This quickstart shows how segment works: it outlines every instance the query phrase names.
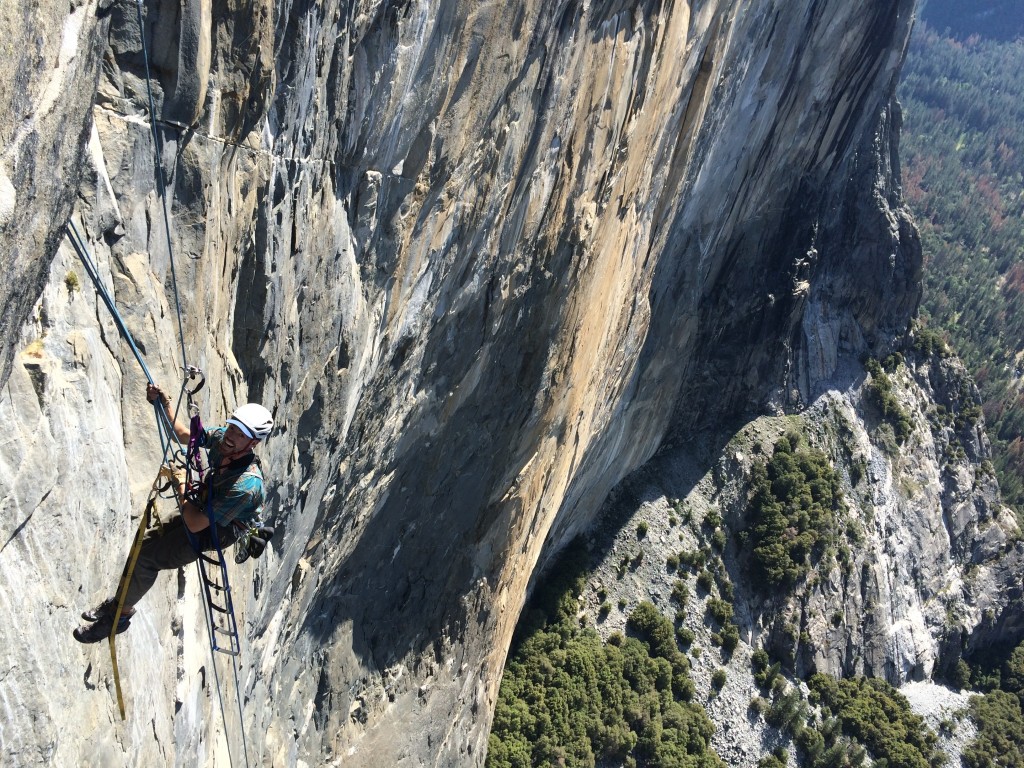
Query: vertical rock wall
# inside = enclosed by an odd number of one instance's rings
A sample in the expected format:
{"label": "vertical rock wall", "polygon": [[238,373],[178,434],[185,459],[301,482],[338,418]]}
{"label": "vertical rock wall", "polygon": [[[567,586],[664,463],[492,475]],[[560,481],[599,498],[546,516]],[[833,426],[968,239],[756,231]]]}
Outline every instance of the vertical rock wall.
{"label": "vertical rock wall", "polygon": [[[106,45],[99,89],[76,85],[66,126],[91,131],[76,214],[156,377],[173,387],[179,377],[172,253],[189,356],[210,378],[201,403],[211,422],[248,397],[271,406],[280,427],[262,449],[281,537],[262,562],[233,571],[247,637],[241,662],[242,726],[224,665],[225,712],[218,710],[192,574],[164,579],[123,641],[131,718],[116,724],[104,648],[82,649],[65,640],[78,611],[117,580],[123,547],[158,461],[140,375],[86,285],[70,288],[71,254],[60,248],[33,322],[18,334],[29,303],[15,304],[3,337],[6,361],[21,355],[0,401],[20,437],[6,455],[3,569],[10,583],[32,584],[33,648],[61,638],[54,650],[26,655],[12,639],[16,602],[4,603],[5,679],[19,698],[3,748],[20,762],[225,764],[247,733],[249,758],[258,764],[480,765],[505,651],[540,557],[586,526],[610,488],[654,452],[666,431],[813,396],[843,358],[903,330],[916,301],[917,252],[885,183],[887,104],[911,23],[912,2],[624,2],[226,2],[153,0],[145,5],[160,144],[170,191],[171,248],[165,240],[134,4],[79,9],[84,47]],[[70,201],[33,203],[42,246],[30,268],[45,272]],[[887,264],[885,302],[865,300],[856,280]],[[851,182],[858,152],[879,174],[883,189]],[[75,449],[89,424],[112,430],[88,452]],[[72,159],[80,145],[51,129],[50,142]],[[80,546],[52,540],[53,516]],[[101,482],[85,479],[97,464],[110,474]],[[4,228],[5,242],[28,242]]]}
{"label": "vertical rock wall", "polygon": [[21,328],[40,293],[51,260],[61,236],[61,226],[71,210],[79,178],[83,150],[86,142],[106,23],[103,16],[110,0],[73,0],[69,3],[46,0],[32,3],[6,3],[0,12],[0,61],[4,62],[0,78],[0,157],[0,241],[3,245],[0,299],[0,383],[7,379]]}

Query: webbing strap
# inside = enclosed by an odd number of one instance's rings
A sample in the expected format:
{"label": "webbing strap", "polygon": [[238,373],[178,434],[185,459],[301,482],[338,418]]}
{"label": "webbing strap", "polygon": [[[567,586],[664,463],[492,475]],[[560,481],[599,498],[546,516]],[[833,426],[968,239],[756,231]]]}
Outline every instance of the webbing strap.
{"label": "webbing strap", "polygon": [[121,686],[117,661],[115,639],[131,579],[140,553],[145,534],[148,528],[155,505],[156,491],[156,481],[152,489],[134,538],[130,553],[117,588],[117,603],[110,634],[108,640],[112,663],[114,681],[118,706],[122,720],[126,719],[126,713]]}

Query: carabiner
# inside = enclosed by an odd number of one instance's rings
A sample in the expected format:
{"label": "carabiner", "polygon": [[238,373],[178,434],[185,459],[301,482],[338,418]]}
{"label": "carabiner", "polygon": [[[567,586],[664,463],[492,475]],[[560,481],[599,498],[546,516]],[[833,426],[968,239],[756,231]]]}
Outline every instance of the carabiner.
{"label": "carabiner", "polygon": [[205,386],[205,375],[202,370],[194,366],[183,367],[184,374],[187,380],[199,379],[199,383],[190,390],[187,386],[183,387],[190,397],[195,395]]}

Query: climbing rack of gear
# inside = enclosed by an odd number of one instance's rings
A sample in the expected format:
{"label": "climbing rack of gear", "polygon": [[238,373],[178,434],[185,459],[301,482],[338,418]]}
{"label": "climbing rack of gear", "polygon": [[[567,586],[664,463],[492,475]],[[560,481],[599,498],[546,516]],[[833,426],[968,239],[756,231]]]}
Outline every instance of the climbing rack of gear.
{"label": "climbing rack of gear", "polygon": [[[143,0],[136,0],[138,22],[142,44],[154,154],[154,172],[163,214],[163,225],[169,259],[183,364],[184,378],[172,421],[157,400],[154,406],[163,452],[162,467],[153,484],[136,532],[117,592],[117,602],[109,642],[118,707],[123,721],[126,715],[117,660],[115,640],[129,584],[145,535],[156,515],[156,498],[172,495],[180,507],[184,501],[198,502],[204,475],[200,448],[206,438],[193,397],[205,385],[205,377],[199,369],[188,364],[180,299],[171,238],[170,217],[152,86],[143,12]],[[216,556],[202,551],[194,540],[199,557],[196,562],[203,587],[201,591],[213,659],[212,669],[226,738],[228,726],[216,661],[218,653],[230,656],[238,707],[238,718],[244,765],[249,766],[237,662],[241,647],[224,554],[217,533],[217,526],[211,516],[210,525]],[[150,384],[154,381],[136,344],[105,285],[83,238],[72,219],[67,223],[66,234],[103,302]],[[187,449],[183,450],[173,428],[184,399],[190,416],[190,437]],[[174,468],[185,470],[184,500],[177,491]],[[208,491],[205,505],[198,505],[211,514],[210,495]],[[228,742],[228,753],[231,764],[235,762]]]}

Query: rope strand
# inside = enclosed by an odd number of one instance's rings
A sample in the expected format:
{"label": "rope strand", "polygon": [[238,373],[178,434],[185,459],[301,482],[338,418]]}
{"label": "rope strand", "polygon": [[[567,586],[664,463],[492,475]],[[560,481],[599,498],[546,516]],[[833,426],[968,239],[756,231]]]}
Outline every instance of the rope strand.
{"label": "rope strand", "polygon": [[[71,243],[93,284],[97,293],[107,308],[121,336],[125,340],[149,383],[153,384],[154,380],[132,336],[100,276],[99,271],[73,219],[69,219],[66,228],[68,238]],[[177,452],[170,443],[175,440],[173,427],[163,410],[158,404],[154,403],[157,426],[165,462]]]}
{"label": "rope strand", "polygon": [[170,264],[173,290],[177,311],[177,319],[183,367],[188,368],[188,358],[186,350],[181,307],[172,245],[170,223],[166,190],[166,181],[163,168],[163,160],[159,135],[157,129],[156,113],[149,62],[149,56],[143,16],[143,0],[136,0],[137,14],[141,40],[150,117],[154,148],[154,173],[162,208],[164,229]]}
{"label": "rope strand", "polygon": [[[143,0],[136,0],[137,15],[145,69],[147,92],[154,147],[155,176],[162,207],[165,234],[169,258],[182,356],[183,370],[187,373],[189,367],[184,335],[181,305],[171,238],[166,179],[164,175],[163,162],[158,131],[143,13]],[[216,672],[216,644],[206,590],[202,591],[208,620],[208,628],[210,632],[212,664],[215,672],[215,680],[228,749],[229,761],[234,764],[228,731],[228,726],[224,708],[219,676]],[[246,767],[248,760],[244,720],[239,701],[239,727]],[[238,690],[238,667],[233,661],[232,666],[236,690]],[[217,550],[223,567],[223,555],[218,544]],[[185,392],[184,386],[178,402],[180,408],[181,397]],[[227,574],[224,570],[225,587],[227,585]],[[234,625],[233,608],[232,613],[232,624]],[[237,643],[237,626],[235,626],[236,638]],[[211,520],[211,525],[215,526],[215,522]]]}

